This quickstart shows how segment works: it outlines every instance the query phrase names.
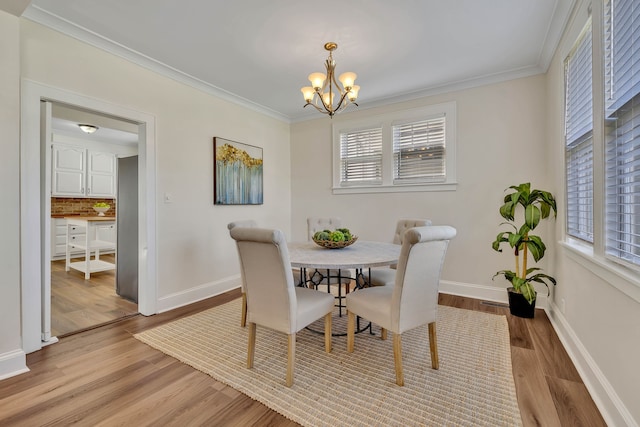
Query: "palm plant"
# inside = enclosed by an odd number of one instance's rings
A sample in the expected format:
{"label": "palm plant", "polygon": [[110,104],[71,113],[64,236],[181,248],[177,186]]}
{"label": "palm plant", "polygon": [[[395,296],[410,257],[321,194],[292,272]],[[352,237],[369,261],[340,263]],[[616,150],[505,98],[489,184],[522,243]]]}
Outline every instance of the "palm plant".
{"label": "palm plant", "polygon": [[[540,268],[533,267],[529,268],[527,262],[530,253],[536,263],[544,257],[546,247],[541,238],[530,233],[539,224],[541,220],[549,217],[553,210],[554,219],[557,215],[556,202],[554,196],[549,192],[535,189],[531,190],[530,182],[508,187],[516,191],[504,196],[504,203],[500,208],[500,215],[508,221],[499,225],[510,225],[514,231],[501,231],[492,244],[492,249],[502,253],[501,244],[507,242],[513,251],[515,258],[515,271],[509,270],[502,270],[497,272],[494,277],[501,275],[512,284],[514,291],[522,294],[531,305],[536,300],[536,292],[532,282],[542,283],[549,289],[548,282],[555,285],[556,281],[553,277],[540,272]],[[522,225],[518,228],[515,223],[516,211],[518,205],[522,206],[524,216]]]}

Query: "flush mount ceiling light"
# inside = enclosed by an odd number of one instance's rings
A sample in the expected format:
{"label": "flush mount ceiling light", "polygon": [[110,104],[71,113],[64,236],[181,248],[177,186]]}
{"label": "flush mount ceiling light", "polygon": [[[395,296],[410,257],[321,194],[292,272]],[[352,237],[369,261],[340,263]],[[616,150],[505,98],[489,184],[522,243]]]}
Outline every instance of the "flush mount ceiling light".
{"label": "flush mount ceiling light", "polygon": [[[339,80],[342,85],[342,90],[335,79],[335,62],[332,56],[332,52],[337,49],[337,44],[333,42],[327,42],[324,46],[325,50],[329,51],[329,57],[325,62],[326,74],[318,72],[310,74],[308,78],[312,85],[301,89],[306,103],[304,107],[311,105],[323,114],[327,114],[331,117],[336,113],[345,109],[351,103],[357,106],[356,101],[360,87],[354,84],[357,76],[354,72],[345,72],[339,76]],[[338,102],[334,103],[335,95],[338,95]]]}
{"label": "flush mount ceiling light", "polygon": [[81,130],[88,134],[91,134],[97,131],[98,129],[98,127],[94,125],[88,124],[78,124]]}

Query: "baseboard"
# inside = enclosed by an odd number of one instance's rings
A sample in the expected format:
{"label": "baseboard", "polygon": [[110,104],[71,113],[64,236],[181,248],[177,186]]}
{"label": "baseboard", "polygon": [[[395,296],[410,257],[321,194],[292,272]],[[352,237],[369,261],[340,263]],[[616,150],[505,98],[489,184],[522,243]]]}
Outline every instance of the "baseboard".
{"label": "baseboard", "polygon": [[26,354],[22,349],[0,354],[0,380],[12,377],[23,373],[30,372],[26,364]]}
{"label": "baseboard", "polygon": [[621,426],[638,427],[638,421],[634,419],[609,382],[580,340],[556,304],[551,303],[550,308],[546,310],[549,318],[558,336],[577,369],[583,381],[606,423],[611,426]]}
{"label": "baseboard", "polygon": [[157,309],[158,313],[164,312],[190,304],[206,299],[240,287],[241,283],[240,275],[236,275],[217,281],[208,283],[180,292],[172,294],[159,298],[157,304]]}
{"label": "baseboard", "polygon": [[[611,426],[621,426],[638,427],[638,423],[632,416],[587,350],[581,342],[567,321],[561,313],[558,307],[549,300],[546,295],[539,295],[535,307],[545,309],[553,327],[579,373],[585,385],[607,424]],[[505,288],[448,281],[441,280],[440,285],[440,292],[460,296],[503,303],[508,303],[508,297]]]}
{"label": "baseboard", "polygon": [[[508,295],[505,287],[490,286],[442,280],[440,282],[439,291],[443,293],[496,302],[508,304]],[[547,295],[539,293],[536,302],[536,309],[546,309],[548,305],[548,300]]]}

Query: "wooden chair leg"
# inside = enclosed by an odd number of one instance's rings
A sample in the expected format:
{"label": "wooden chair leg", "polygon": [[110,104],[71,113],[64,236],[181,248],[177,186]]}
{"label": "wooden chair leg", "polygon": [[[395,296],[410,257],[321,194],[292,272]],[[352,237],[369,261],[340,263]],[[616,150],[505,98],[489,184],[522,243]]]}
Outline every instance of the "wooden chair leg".
{"label": "wooden chair leg", "polygon": [[331,312],[326,315],[325,316],[325,352],[330,353],[332,349],[332,314]]}
{"label": "wooden chair leg", "polygon": [[355,323],[355,315],[352,311],[347,311],[348,318],[347,321],[347,352],[352,353],[354,350]]}
{"label": "wooden chair leg", "polygon": [[381,328],[381,338],[382,340],[386,340],[387,338],[387,330],[385,328]]}
{"label": "wooden chair leg", "polygon": [[399,386],[404,386],[404,382],[402,366],[401,334],[394,333],[393,339],[394,360],[395,364],[396,380],[396,384]]}
{"label": "wooden chair leg", "polygon": [[242,306],[241,323],[241,327],[245,327],[246,326],[247,312],[247,306],[246,293],[242,291]]}
{"label": "wooden chair leg", "polygon": [[437,346],[436,326],[436,322],[428,323],[429,337],[430,348],[432,367],[434,369],[439,369],[439,364]]}
{"label": "wooden chair leg", "polygon": [[287,387],[292,387],[294,380],[294,373],[295,355],[296,339],[296,335],[297,334],[293,333],[288,335],[288,356],[287,361],[286,384]]}
{"label": "wooden chair leg", "polygon": [[253,368],[255,350],[256,334],[256,323],[249,323],[249,335],[248,342],[247,365],[248,368]]}

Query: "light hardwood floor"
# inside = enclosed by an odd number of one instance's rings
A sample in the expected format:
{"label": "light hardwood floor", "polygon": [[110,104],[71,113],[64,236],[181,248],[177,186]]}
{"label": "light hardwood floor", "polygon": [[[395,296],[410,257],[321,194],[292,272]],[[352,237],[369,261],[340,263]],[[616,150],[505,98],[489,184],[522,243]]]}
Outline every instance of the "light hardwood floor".
{"label": "light hardwood floor", "polygon": [[[138,312],[137,305],[117,295],[115,291],[115,270],[96,273],[91,274],[89,281],[84,279],[84,273],[75,270],[65,271],[65,260],[60,260],[51,262],[51,290],[52,336],[61,337],[132,315]],[[105,261],[115,262],[113,253],[101,256]],[[73,261],[79,261],[85,258],[77,258]]]}
{"label": "light hardwood floor", "polygon": [[[27,356],[30,372],[0,382],[0,426],[80,425],[84,426],[111,425],[162,426],[291,426],[296,425],[263,405],[133,338],[133,334],[240,297],[239,291],[232,291],[225,294],[165,313],[147,317],[141,315],[63,338],[60,342]],[[512,318],[505,307],[468,298],[441,295],[440,304],[506,315],[509,322],[514,375],[518,399],[524,426],[605,426],[604,421],[561,344],[544,312],[538,309],[535,319]]]}

